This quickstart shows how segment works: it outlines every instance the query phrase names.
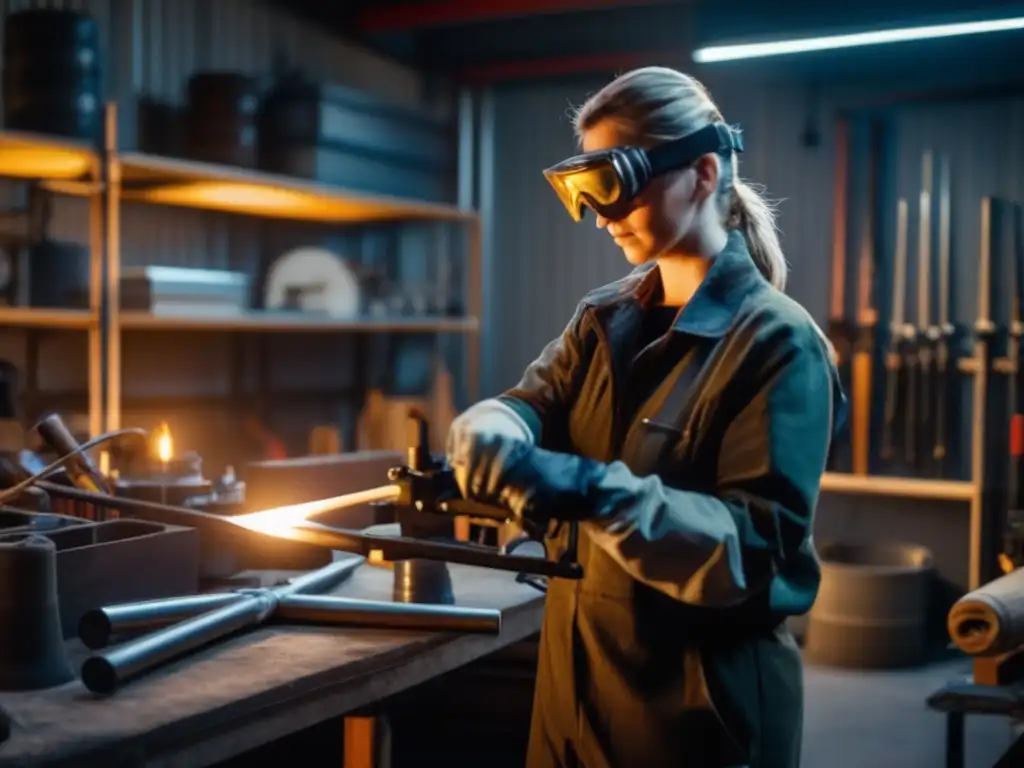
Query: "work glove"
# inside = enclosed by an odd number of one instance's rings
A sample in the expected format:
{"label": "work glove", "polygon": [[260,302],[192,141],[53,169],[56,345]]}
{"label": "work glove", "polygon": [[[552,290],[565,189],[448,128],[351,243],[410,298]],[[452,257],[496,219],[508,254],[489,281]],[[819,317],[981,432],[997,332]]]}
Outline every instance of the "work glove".
{"label": "work glove", "polygon": [[466,498],[485,504],[498,505],[508,509],[526,531],[536,534],[547,530],[552,521],[579,521],[606,514],[614,508],[616,500],[599,489],[607,465],[577,456],[541,449],[530,442],[495,433],[467,435],[452,446],[448,457],[461,491]]}
{"label": "work glove", "polygon": [[447,438],[446,451],[450,455],[458,449],[461,442],[475,435],[489,435],[496,434],[527,442],[534,442],[533,434],[525,420],[510,406],[498,399],[494,398],[481,401],[468,408],[454,419],[450,425]]}

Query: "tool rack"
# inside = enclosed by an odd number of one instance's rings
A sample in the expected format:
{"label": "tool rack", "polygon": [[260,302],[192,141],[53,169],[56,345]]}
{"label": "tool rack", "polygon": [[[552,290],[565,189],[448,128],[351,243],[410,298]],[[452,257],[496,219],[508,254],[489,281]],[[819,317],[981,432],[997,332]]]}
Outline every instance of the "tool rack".
{"label": "tool rack", "polygon": [[[987,422],[990,375],[1006,372],[1009,362],[1004,358],[992,358],[990,340],[994,326],[987,320],[985,327],[975,327],[972,354],[956,361],[957,372],[971,378],[970,447],[970,466],[968,480],[911,478],[863,473],[824,473],[821,486],[822,491],[842,494],[966,503],[969,515],[968,530],[968,589],[977,589],[985,581],[984,553],[985,517],[987,500],[985,426]],[[991,265],[991,225],[992,198],[983,198],[981,204],[981,241],[978,248],[988,256],[983,261]],[[988,284],[989,274],[981,275],[982,284]]]}
{"label": "tool rack", "polygon": [[[120,428],[122,408],[121,332],[126,331],[196,331],[230,333],[396,333],[462,334],[468,396],[478,396],[478,336],[481,312],[480,224],[477,212],[453,206],[350,191],[337,187],[277,175],[119,150],[116,103],[106,106],[103,143],[101,148],[48,136],[0,131],[0,176],[37,182],[47,192],[88,198],[91,259],[89,307],[83,310],[18,307],[0,307],[0,327],[18,327],[33,330],[85,330],[88,335],[88,410],[91,436]],[[372,317],[345,319],[310,317],[297,312],[251,311],[226,317],[174,316],[119,310],[121,202],[138,203],[207,210],[274,219],[344,225],[421,220],[459,223],[466,227],[465,315],[458,317]]]}

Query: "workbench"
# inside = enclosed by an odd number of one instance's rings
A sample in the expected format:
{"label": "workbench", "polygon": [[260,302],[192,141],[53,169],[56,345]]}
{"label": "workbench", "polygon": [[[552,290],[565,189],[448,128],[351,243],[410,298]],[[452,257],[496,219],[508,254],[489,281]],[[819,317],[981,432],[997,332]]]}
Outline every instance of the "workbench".
{"label": "workbench", "polygon": [[[0,746],[0,766],[51,765],[82,765],[122,768],[129,766],[204,766],[230,758],[330,719],[361,712],[395,694],[435,678],[540,631],[544,596],[534,588],[515,582],[514,574],[472,567],[450,565],[457,605],[501,609],[504,622],[499,636],[285,626],[268,626],[231,638],[147,674],[105,699],[91,694],[78,681],[47,691],[0,694],[0,708],[11,718],[11,737]],[[393,574],[388,567],[365,565],[332,593],[357,598],[390,600]],[[372,720],[354,718],[346,723],[346,755],[352,753],[348,741],[373,740]],[[68,645],[77,666],[87,651],[76,641]],[[351,746],[368,756],[370,744]],[[369,756],[358,762],[372,764]]]}
{"label": "workbench", "polygon": [[[1024,716],[1024,686],[1019,684],[1009,685],[981,685],[965,680],[952,681],[927,699],[929,708],[946,714],[946,768],[965,768],[965,719],[968,714],[981,715],[997,715],[1018,719]],[[1024,764],[1024,736],[1018,736],[992,768],[1013,768]]]}

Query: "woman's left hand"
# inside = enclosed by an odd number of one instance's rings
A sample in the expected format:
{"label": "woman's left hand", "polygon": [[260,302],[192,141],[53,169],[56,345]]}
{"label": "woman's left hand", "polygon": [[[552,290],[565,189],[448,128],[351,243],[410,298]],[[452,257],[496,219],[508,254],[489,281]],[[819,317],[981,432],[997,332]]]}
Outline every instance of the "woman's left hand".
{"label": "woman's left hand", "polygon": [[600,465],[574,456],[540,449],[531,443],[496,434],[474,434],[450,446],[449,460],[462,493],[468,499],[487,504],[497,504],[510,510],[520,521],[528,526],[545,528],[551,520],[580,520],[595,515],[595,505],[590,501],[592,484],[600,477],[597,470]]}

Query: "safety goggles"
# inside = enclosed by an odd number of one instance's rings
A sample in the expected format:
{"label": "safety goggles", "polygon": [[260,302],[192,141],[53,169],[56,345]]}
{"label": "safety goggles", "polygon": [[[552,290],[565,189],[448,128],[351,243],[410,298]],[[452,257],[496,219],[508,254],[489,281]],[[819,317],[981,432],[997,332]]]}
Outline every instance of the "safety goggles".
{"label": "safety goggles", "polygon": [[688,167],[705,154],[730,151],[743,152],[742,132],[723,123],[714,123],[686,136],[659,144],[650,149],[633,146],[623,146],[581,154],[563,161],[542,172],[574,220],[581,221],[587,207],[606,219],[617,220],[629,214],[635,199],[653,179],[668,172]]}

